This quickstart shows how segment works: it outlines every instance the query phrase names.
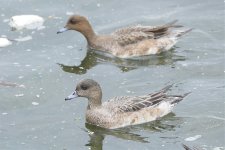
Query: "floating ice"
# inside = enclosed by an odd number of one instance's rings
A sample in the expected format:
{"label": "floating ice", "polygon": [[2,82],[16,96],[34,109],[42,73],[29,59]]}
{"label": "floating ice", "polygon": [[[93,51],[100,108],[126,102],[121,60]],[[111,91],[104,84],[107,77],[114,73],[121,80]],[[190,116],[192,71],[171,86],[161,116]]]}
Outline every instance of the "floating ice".
{"label": "floating ice", "polygon": [[9,19],[4,19],[3,22],[6,23],[4,22],[9,22]]}
{"label": "floating ice", "polygon": [[6,38],[0,38],[0,48],[3,47],[4,47],[8,46],[12,44],[12,42]]}
{"label": "floating ice", "polygon": [[17,78],[21,79],[25,77],[24,76],[20,76]]}
{"label": "floating ice", "polygon": [[186,138],[185,141],[194,141],[202,137],[201,135],[194,135],[196,136]]}
{"label": "floating ice", "polygon": [[131,93],[131,91],[129,90],[125,91],[128,93]]}
{"label": "floating ice", "polygon": [[65,12],[67,13],[65,14],[70,16],[74,14],[73,12]]}
{"label": "floating ice", "polygon": [[19,65],[19,63],[17,62],[12,63],[15,65]]}
{"label": "floating ice", "polygon": [[24,28],[29,29],[37,29],[42,28],[43,22],[44,24],[44,19],[42,17],[35,15],[16,15],[18,16],[14,16],[10,18],[10,20],[9,24],[13,30],[20,30]]}
{"label": "floating ice", "polygon": [[22,42],[27,41],[32,39],[32,36],[26,36],[24,37],[20,37],[16,39],[15,40],[15,41]]}
{"label": "floating ice", "polygon": [[214,148],[212,149],[214,150],[224,150],[224,147],[216,147]]}
{"label": "floating ice", "polygon": [[69,49],[73,49],[73,46],[70,45],[66,47]]}
{"label": "floating ice", "polygon": [[97,7],[101,7],[101,4],[99,3],[97,3]]}
{"label": "floating ice", "polygon": [[35,106],[40,104],[37,102],[32,102],[32,105],[36,105]]}
{"label": "floating ice", "polygon": [[25,85],[21,84],[22,85],[18,85],[18,87],[25,88]]}
{"label": "floating ice", "polygon": [[58,136],[53,136],[54,139],[58,138],[56,137]]}
{"label": "floating ice", "polygon": [[7,115],[8,113],[7,112],[3,112],[2,115]]}
{"label": "floating ice", "polygon": [[19,97],[21,97],[25,95],[23,94],[17,94],[14,96]]}

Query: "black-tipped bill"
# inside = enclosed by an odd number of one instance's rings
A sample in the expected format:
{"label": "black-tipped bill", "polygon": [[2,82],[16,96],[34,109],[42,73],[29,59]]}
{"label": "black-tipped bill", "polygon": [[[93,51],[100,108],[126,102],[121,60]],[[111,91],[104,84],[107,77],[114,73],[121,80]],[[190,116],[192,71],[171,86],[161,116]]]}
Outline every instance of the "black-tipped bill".
{"label": "black-tipped bill", "polygon": [[78,97],[77,92],[75,90],[74,92],[65,98],[65,101],[74,99],[74,98]]}
{"label": "black-tipped bill", "polygon": [[57,34],[62,33],[69,30],[70,29],[63,27],[65,28],[60,29],[57,33]]}

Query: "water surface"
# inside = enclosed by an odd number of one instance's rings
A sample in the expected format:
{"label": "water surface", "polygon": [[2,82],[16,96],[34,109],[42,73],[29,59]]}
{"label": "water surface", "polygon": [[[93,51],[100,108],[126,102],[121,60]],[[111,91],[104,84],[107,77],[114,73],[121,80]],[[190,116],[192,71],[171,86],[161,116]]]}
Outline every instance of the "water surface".
{"label": "water surface", "polygon": [[[17,149],[81,149],[105,149],[109,150],[120,149],[134,150],[139,149],[154,149],[169,150],[182,149],[181,143],[207,149],[224,149],[225,117],[224,91],[225,85],[224,73],[225,69],[224,46],[224,2],[220,0],[215,1],[207,0],[187,0],[151,1],[145,0],[137,1],[105,1],[101,0],[77,1],[68,0],[64,1],[54,0],[44,1],[26,0],[9,0],[0,2],[0,25],[1,31],[0,36],[5,35],[10,39],[23,38],[31,35],[32,39],[22,42],[15,42],[10,46],[0,49],[0,149],[12,150]],[[78,81],[84,78],[91,78],[96,80],[102,85],[104,101],[114,96],[121,95],[140,95],[158,90],[170,83],[176,84],[170,93],[181,94],[191,91],[190,95],[176,107],[172,113],[161,119],[147,124],[110,131],[85,124],[84,118],[87,101],[81,98],[65,103],[64,98],[71,93]],[[169,52],[154,56],[146,57],[140,60],[126,60],[104,56],[87,50],[85,39],[79,33],[70,31],[56,36],[57,31],[64,26],[68,16],[72,12],[87,16],[96,31],[100,33],[109,33],[115,29],[124,26],[137,23],[154,25],[166,23],[178,19],[180,24],[194,28],[192,32],[181,39],[179,43]],[[7,20],[13,15],[33,14],[42,16],[45,20],[44,29],[40,30],[31,30],[11,31]],[[184,140],[195,136],[200,137],[190,141]]]}

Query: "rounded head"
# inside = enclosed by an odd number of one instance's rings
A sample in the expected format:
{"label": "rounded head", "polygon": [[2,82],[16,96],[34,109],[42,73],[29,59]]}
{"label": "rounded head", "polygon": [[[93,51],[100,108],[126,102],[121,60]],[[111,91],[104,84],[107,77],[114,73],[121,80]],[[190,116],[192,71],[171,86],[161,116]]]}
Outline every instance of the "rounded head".
{"label": "rounded head", "polygon": [[72,30],[81,31],[86,24],[89,24],[88,20],[83,16],[76,15],[72,15],[68,20],[66,25],[65,28],[69,29],[67,30]]}
{"label": "rounded head", "polygon": [[98,83],[95,81],[91,79],[85,79],[83,80],[82,80],[78,83],[76,87],[77,95],[81,97],[90,97],[90,95],[92,92],[93,91],[94,91],[100,87]]}
{"label": "rounded head", "polygon": [[72,15],[68,20],[64,28],[60,29],[57,33],[57,34],[62,33],[69,30],[74,30],[79,32],[84,35],[87,39],[88,40],[90,40],[91,37],[92,39],[95,34],[90,24],[87,19],[83,16],[76,15]]}
{"label": "rounded head", "polygon": [[91,79],[83,79],[85,80],[81,80],[77,85],[74,92],[65,99],[66,100],[70,100],[77,97],[85,97],[89,99],[94,98],[94,99],[98,97],[101,97],[101,89],[99,84],[95,81]]}

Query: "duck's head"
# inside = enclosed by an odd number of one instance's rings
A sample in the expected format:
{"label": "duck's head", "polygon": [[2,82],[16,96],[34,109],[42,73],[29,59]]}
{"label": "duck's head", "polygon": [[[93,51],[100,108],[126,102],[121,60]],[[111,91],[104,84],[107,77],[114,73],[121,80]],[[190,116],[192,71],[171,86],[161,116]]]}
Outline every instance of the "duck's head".
{"label": "duck's head", "polygon": [[99,101],[99,100],[101,101],[102,96],[102,92],[99,84],[95,81],[91,79],[83,79],[85,80],[81,80],[77,85],[74,92],[67,97],[66,96],[65,100],[69,100],[73,99],[77,97],[84,97],[89,99],[90,100],[94,100]]}
{"label": "duck's head", "polygon": [[91,27],[87,19],[88,18],[83,17],[85,16],[76,15],[72,15],[68,20],[64,28],[60,29],[57,33],[57,34],[62,33],[69,30],[73,30],[83,33],[87,30],[87,31],[91,29]]}

